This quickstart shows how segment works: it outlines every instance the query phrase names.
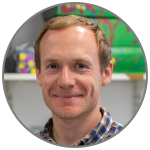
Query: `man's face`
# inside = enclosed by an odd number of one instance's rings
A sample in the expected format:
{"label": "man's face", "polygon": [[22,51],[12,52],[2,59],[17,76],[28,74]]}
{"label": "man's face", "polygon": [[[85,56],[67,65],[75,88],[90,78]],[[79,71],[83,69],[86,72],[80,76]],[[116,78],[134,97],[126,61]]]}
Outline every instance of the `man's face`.
{"label": "man's face", "polygon": [[56,115],[58,117],[66,119],[70,119],[78,117],[86,113],[90,113],[95,109],[99,107],[100,94],[100,90],[102,82],[102,76],[100,71],[99,54],[95,36],[92,31],[79,26],[72,26],[67,28],[59,30],[48,30],[42,39],[40,45],[41,70],[39,71],[37,68],[37,76],[38,82],[42,89],[43,97],[46,104],[50,109],[52,111],[52,115]]}

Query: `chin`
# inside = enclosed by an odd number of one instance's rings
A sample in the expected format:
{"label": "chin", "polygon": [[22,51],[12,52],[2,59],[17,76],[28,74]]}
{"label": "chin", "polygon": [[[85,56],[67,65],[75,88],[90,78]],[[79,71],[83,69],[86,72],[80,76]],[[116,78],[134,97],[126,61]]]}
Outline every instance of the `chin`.
{"label": "chin", "polygon": [[73,108],[62,108],[64,109],[59,110],[61,109],[57,110],[50,110],[53,112],[51,113],[58,117],[62,119],[68,119],[68,120],[77,118],[83,113],[81,112],[77,109]]}

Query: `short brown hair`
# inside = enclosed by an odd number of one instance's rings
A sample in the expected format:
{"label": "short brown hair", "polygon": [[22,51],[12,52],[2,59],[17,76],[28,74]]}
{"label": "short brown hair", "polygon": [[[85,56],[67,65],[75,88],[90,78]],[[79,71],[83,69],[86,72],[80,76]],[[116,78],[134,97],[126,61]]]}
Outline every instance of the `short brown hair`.
{"label": "short brown hair", "polygon": [[105,34],[104,31],[101,30],[99,26],[95,24],[89,19],[84,17],[73,15],[69,15],[67,16],[60,16],[50,19],[44,26],[40,32],[36,40],[34,50],[35,48],[35,62],[38,69],[40,70],[41,66],[40,68],[41,63],[40,58],[40,42],[42,38],[47,31],[48,30],[57,30],[65,28],[72,25],[76,25],[84,27],[92,30],[94,33],[96,37],[97,44],[99,49],[99,56],[100,60],[101,72],[102,73],[108,65],[111,58],[111,45],[109,40]]}

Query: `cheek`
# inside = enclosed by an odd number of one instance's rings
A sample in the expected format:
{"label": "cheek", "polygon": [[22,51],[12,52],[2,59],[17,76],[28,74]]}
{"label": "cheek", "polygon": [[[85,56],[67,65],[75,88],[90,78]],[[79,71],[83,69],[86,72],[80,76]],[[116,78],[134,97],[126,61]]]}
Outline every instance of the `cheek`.
{"label": "cheek", "polygon": [[101,76],[99,75],[96,76],[95,74],[95,77],[90,80],[90,82],[86,82],[89,84],[87,85],[90,90],[91,90],[91,95],[93,99],[94,97],[94,99],[100,96],[101,82]]}
{"label": "cheek", "polygon": [[42,78],[42,89],[46,92],[50,91],[52,87],[53,87],[55,83],[55,79],[54,79],[51,77],[47,75],[43,75]]}
{"label": "cheek", "polygon": [[86,91],[86,96],[89,97],[91,97],[92,95],[92,98],[96,90],[96,87],[99,86],[98,84],[93,77],[88,78],[90,77],[83,77],[85,78],[80,78],[79,84],[79,88],[82,89],[84,89],[85,93]]}

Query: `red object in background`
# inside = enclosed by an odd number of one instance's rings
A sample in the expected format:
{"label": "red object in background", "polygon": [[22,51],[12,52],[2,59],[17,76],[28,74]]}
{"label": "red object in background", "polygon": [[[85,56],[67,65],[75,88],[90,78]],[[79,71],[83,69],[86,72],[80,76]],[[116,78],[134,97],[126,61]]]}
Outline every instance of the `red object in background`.
{"label": "red object in background", "polygon": [[95,11],[93,7],[94,6],[86,5],[85,5],[88,9],[94,13]]}
{"label": "red object in background", "polygon": [[67,9],[66,5],[64,5],[61,7],[61,11],[65,13],[66,11],[67,13]]}

